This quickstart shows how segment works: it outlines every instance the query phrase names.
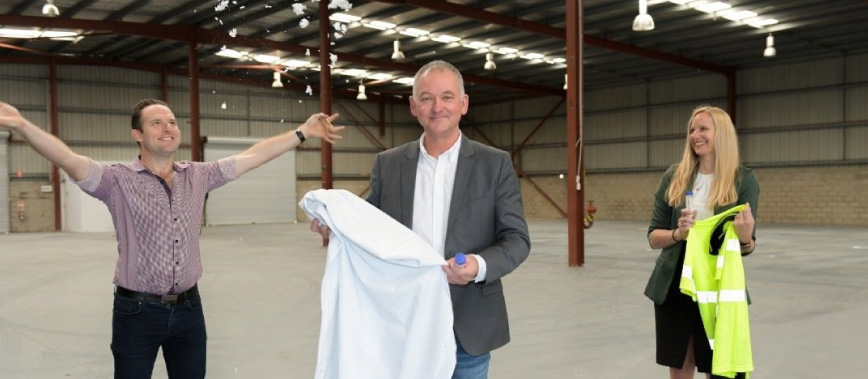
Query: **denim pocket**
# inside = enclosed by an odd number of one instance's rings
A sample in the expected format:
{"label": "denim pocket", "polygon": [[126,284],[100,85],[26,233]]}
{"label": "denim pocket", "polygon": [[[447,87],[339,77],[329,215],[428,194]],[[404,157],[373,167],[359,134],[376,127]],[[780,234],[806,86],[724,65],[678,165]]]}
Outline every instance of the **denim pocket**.
{"label": "denim pocket", "polygon": [[197,296],[196,296],[192,298],[189,298],[186,302],[189,308],[192,309],[197,310],[202,308],[202,306],[201,297]]}
{"label": "denim pocket", "polygon": [[129,300],[115,297],[113,305],[113,313],[120,315],[132,315],[140,313],[142,309],[142,301],[136,300]]}

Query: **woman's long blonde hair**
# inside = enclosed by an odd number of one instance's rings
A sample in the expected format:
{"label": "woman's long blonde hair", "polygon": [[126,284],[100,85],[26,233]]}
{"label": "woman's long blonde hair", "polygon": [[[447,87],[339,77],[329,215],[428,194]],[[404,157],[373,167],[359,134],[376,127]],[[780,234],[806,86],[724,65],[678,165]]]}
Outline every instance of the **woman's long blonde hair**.
{"label": "woman's long blonde hair", "polygon": [[736,202],[737,196],[735,185],[735,180],[739,164],[739,156],[737,139],[735,129],[730,117],[725,111],[717,107],[703,105],[695,108],[687,124],[687,136],[683,156],[673,177],[667,192],[668,204],[673,207],[683,204],[685,193],[696,174],[699,164],[699,159],[692,148],[690,138],[690,126],[695,116],[700,113],[705,113],[709,115],[714,123],[715,131],[713,141],[715,159],[714,166],[714,180],[706,203],[713,208]]}

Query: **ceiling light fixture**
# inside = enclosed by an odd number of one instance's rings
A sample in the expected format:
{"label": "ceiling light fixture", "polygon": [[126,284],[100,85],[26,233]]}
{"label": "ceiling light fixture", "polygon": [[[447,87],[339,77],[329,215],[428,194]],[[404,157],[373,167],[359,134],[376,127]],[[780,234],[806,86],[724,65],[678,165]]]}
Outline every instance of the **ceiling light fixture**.
{"label": "ceiling light fixture", "polygon": [[487,70],[494,70],[496,69],[496,65],[494,61],[493,60],[493,53],[489,52],[490,53],[486,53],[486,61],[484,65],[484,69]]}
{"label": "ceiling light fixture", "polygon": [[365,91],[365,87],[362,81],[361,79],[359,84],[358,91],[357,100],[367,100],[367,97]]}
{"label": "ceiling light fixture", "polygon": [[46,4],[43,5],[42,10],[42,14],[51,17],[58,17],[60,13],[58,8],[54,5],[54,0],[46,0]]}
{"label": "ceiling light fixture", "polygon": [[334,13],[329,16],[329,19],[334,21],[341,22],[347,24],[360,21],[361,17],[351,15],[343,13]]}
{"label": "ceiling light fixture", "polygon": [[695,7],[698,10],[707,13],[713,13],[721,11],[727,9],[731,8],[731,5],[724,3],[720,1],[714,1],[716,2],[702,4]]}
{"label": "ceiling light fixture", "polygon": [[281,76],[280,72],[275,71],[273,74],[273,81],[271,85],[272,88],[280,88],[284,87],[283,83],[281,81]]}
{"label": "ceiling light fixture", "polygon": [[431,39],[442,43],[451,43],[461,41],[461,38],[453,36],[447,35],[440,35],[438,36]]}
{"label": "ceiling light fixture", "polygon": [[380,21],[369,21],[371,22],[364,23],[363,26],[370,28],[386,31],[386,30],[390,30],[396,28],[396,24]]}
{"label": "ceiling light fixture", "polygon": [[414,37],[424,37],[431,33],[429,31],[413,28],[407,28],[399,32],[402,34]]}
{"label": "ceiling light fixture", "polygon": [[765,18],[767,19],[759,19],[752,21],[748,22],[748,25],[759,29],[763,28],[767,26],[773,25],[778,23],[778,20],[769,18]]}
{"label": "ceiling light fixture", "polygon": [[776,55],[776,49],[774,46],[774,38],[773,36],[770,32],[766,39],[766,47],[763,53],[763,56],[768,58],[771,57],[775,57]]}
{"label": "ceiling light fixture", "polygon": [[391,56],[392,61],[393,60],[400,61],[405,59],[405,58],[404,54],[400,51],[400,41],[396,39],[393,43],[393,46],[394,50]]}
{"label": "ceiling light fixture", "polygon": [[639,13],[636,17],[633,22],[633,27],[632,27],[634,31],[649,31],[655,28],[654,22],[651,16],[647,12],[647,0],[639,0]]}

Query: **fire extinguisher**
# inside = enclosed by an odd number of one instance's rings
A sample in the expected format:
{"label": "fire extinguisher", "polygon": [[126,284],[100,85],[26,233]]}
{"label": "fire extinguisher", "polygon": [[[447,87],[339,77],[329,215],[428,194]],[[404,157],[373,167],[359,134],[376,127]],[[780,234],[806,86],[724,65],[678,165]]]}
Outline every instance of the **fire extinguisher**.
{"label": "fire extinguisher", "polygon": [[25,221],[26,218],[25,203],[24,201],[18,201],[17,205],[18,207],[18,219],[21,221]]}

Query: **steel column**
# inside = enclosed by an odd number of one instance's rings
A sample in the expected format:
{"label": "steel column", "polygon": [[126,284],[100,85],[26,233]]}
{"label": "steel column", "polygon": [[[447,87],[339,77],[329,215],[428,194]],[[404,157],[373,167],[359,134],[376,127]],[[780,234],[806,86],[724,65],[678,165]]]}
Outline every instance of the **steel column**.
{"label": "steel column", "polygon": [[188,67],[190,102],[190,140],[192,161],[202,161],[201,151],[200,120],[199,97],[199,78],[197,44],[194,37],[188,43]]}
{"label": "steel column", "polygon": [[567,78],[567,176],[568,229],[568,266],[581,266],[585,264],[584,251],[584,186],[582,123],[583,101],[582,97],[583,87],[582,74],[583,56],[583,4],[583,0],[566,0]]}
{"label": "steel column", "polygon": [[385,95],[381,95],[378,100],[379,110],[379,118],[378,122],[379,130],[379,136],[381,137],[385,136],[385,127],[386,129],[385,120],[385,98],[384,100]]}
{"label": "steel column", "polygon": [[[331,70],[329,57],[330,47],[329,39],[330,26],[328,5],[328,1],[319,1],[319,59],[321,68],[320,73],[320,96],[321,112],[330,115],[332,114],[331,106],[332,96]],[[332,158],[332,145],[321,139],[321,180],[323,189],[329,189],[333,188]]]}
{"label": "steel column", "polygon": [[736,90],[736,73],[734,69],[731,73],[726,74],[727,84],[727,110],[733,123],[733,124],[737,125],[736,108],[737,103]]}
{"label": "steel column", "polygon": [[169,103],[169,95],[168,72],[165,67],[160,69],[161,88],[162,94],[162,101]]}

